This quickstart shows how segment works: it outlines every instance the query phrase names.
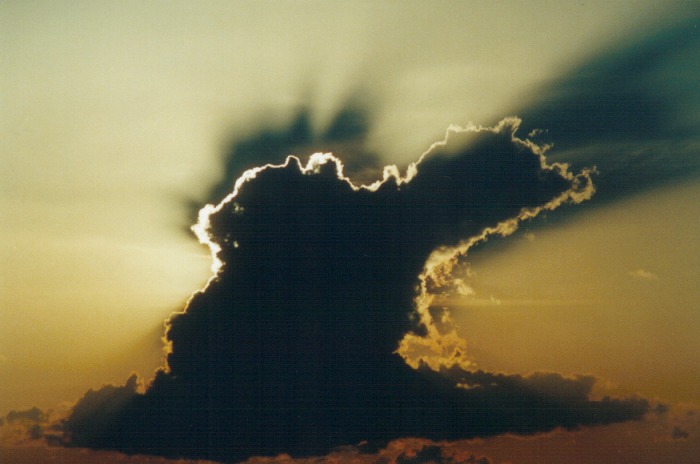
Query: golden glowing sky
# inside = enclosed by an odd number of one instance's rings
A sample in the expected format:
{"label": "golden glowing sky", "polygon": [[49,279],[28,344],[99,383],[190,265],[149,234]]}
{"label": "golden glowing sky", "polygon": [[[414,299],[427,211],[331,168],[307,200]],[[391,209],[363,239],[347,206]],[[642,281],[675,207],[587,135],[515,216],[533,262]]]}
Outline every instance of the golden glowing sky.
{"label": "golden glowing sky", "polygon": [[611,383],[607,387],[678,401],[698,401],[700,388],[700,319],[697,283],[700,279],[700,184],[693,182],[638,195],[609,207],[587,211],[566,224],[522,233],[501,250],[487,250],[475,254],[471,264],[471,283],[476,295],[455,303],[453,314],[477,358],[485,367],[516,372],[542,370],[570,373],[591,373]]}
{"label": "golden glowing sky", "polygon": [[[360,94],[371,102],[370,144],[389,164],[415,159],[452,124],[489,124],[540,98],[535,90],[631,34],[659,27],[673,8],[655,1],[537,2],[382,2],[166,2],[52,2],[7,1],[0,3],[0,414],[36,405],[45,408],[78,398],[87,388],[124,380],[133,369],[146,376],[160,364],[162,321],[209,278],[210,256],[186,230],[190,220],[186,201],[200,199],[219,178],[219,162],[227,142],[252,131],[259,122],[283,125],[301,105],[310,104],[317,128],[322,128],[348,96]],[[700,403],[700,240],[700,183],[694,179],[645,191],[559,220],[542,219],[511,237],[474,250],[471,260],[473,296],[448,303],[477,363],[489,369],[523,373],[538,370],[593,374],[607,382],[598,389]]]}

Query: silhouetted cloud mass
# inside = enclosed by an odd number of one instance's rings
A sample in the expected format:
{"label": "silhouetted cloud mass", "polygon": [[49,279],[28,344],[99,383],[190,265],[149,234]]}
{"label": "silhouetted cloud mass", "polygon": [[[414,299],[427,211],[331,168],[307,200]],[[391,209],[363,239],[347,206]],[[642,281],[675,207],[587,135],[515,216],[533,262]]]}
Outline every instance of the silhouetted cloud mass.
{"label": "silhouetted cloud mass", "polygon": [[71,445],[160,455],[238,461],[254,455],[321,455],[341,445],[387,442],[400,436],[441,440],[493,435],[508,432],[525,433],[638,419],[649,409],[646,401],[637,399],[589,400],[593,377],[566,378],[556,374],[514,375],[469,370],[458,349],[440,352],[440,363],[428,362],[410,349],[412,344],[423,348],[441,344],[450,333],[430,318],[431,294],[450,291],[449,269],[471,246],[493,234],[509,234],[523,220],[564,203],[585,200],[594,192],[589,172],[570,173],[565,165],[547,164],[541,147],[515,136],[520,121],[511,117],[494,128],[451,128],[444,142],[436,144],[402,174],[394,167],[386,167],[382,180],[361,188],[344,176],[342,161],[329,154],[314,154],[305,163],[298,157],[246,171],[220,204],[203,207],[194,230],[213,252],[215,274],[205,288],[192,296],[183,312],[172,315],[167,325],[167,366],[158,372],[145,392],[139,394],[135,376],[122,387],[111,386],[85,394],[63,425]]}

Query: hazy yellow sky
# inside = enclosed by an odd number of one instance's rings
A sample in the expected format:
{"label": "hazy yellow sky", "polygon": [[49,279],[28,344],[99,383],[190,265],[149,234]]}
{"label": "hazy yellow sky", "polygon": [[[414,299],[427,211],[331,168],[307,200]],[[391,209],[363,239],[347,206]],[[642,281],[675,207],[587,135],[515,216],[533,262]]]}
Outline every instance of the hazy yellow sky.
{"label": "hazy yellow sky", "polygon": [[[359,93],[371,106],[370,144],[388,163],[413,161],[453,123],[492,123],[539,97],[534,90],[630,34],[657,27],[671,8],[653,1],[564,3],[557,1],[433,3],[310,2],[294,3],[169,2],[44,2],[12,1],[0,3],[0,278],[0,412],[36,405],[43,408],[76,399],[89,387],[122,380],[134,369],[146,375],[159,364],[163,320],[209,277],[210,255],[184,230],[190,220],[185,200],[201,198],[219,178],[220,158],[228,141],[252,131],[260,122],[282,125],[302,104],[312,107],[316,126],[321,129],[348,97]],[[478,364],[521,373],[539,369],[593,373],[625,389],[684,401],[699,400],[700,322],[697,310],[699,189],[697,182],[656,190],[580,214],[563,223],[513,238],[508,248],[476,251],[473,260],[473,287],[483,302],[460,301],[453,310]]]}
{"label": "hazy yellow sky", "polygon": [[567,223],[553,228],[525,228],[519,236],[504,240],[503,249],[493,248],[474,253],[471,262],[471,277],[466,278],[475,292],[474,297],[461,299],[451,308],[464,336],[471,342],[471,351],[483,368],[519,372],[546,370],[568,373],[590,373],[609,382],[604,387],[677,401],[698,401],[700,386],[700,318],[697,283],[700,279],[700,184],[692,182],[635,196],[610,207],[586,211]]}

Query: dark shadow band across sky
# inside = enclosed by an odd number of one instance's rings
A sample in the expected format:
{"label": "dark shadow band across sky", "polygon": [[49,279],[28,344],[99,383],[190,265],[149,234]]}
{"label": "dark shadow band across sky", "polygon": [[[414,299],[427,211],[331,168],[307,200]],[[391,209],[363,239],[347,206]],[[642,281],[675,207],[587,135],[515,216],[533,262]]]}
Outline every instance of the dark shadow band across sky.
{"label": "dark shadow band across sky", "polygon": [[[700,73],[700,11],[667,28],[642,37],[636,37],[577,66],[563,76],[535,90],[531,105],[515,111],[523,120],[523,136],[535,128],[544,131],[534,139],[540,143],[554,143],[549,156],[551,160],[571,163],[573,168],[596,166],[599,172],[595,179],[597,190],[595,197],[581,209],[603,205],[662,186],[697,178],[700,173],[700,96],[698,85]],[[577,214],[577,208],[567,210],[565,214]]]}

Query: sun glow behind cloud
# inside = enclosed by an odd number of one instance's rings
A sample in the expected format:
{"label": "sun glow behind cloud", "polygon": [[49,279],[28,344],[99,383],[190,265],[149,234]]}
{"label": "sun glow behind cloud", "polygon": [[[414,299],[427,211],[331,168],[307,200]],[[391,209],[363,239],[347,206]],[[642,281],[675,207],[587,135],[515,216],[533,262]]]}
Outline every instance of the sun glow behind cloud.
{"label": "sun glow behind cloud", "polygon": [[[134,368],[147,375],[159,363],[162,320],[208,278],[209,256],[184,231],[190,220],[182,199],[203,198],[220,171],[218,153],[260,127],[284,127],[304,106],[309,108],[313,132],[323,132],[341,106],[358,93],[368,102],[367,144],[387,163],[405,164],[443,134],[448,124],[491,123],[556,95],[557,77],[571,70],[624,37],[651,37],[668,24],[664,12],[677,6],[652,2],[595,2],[565,6],[545,1],[525,4],[465,4],[448,8],[418,3],[332,6],[313,3],[299,7],[275,4],[232,8],[225,2],[209,2],[202,7],[172,1],[167,8],[139,2],[102,5],[3,3],[0,7],[2,120],[2,262],[3,270],[0,300],[0,410],[35,405],[46,407],[81,394],[87,386],[120,381]],[[580,216],[585,227],[564,224],[558,232],[532,228],[534,240],[513,245],[512,262],[499,252],[496,238],[468,250],[474,275],[461,279],[476,294],[456,301],[442,299],[478,364],[519,373],[542,368],[591,372],[649,393],[690,400],[697,389],[697,321],[691,309],[696,303],[696,229],[684,211],[692,209],[698,193],[690,187],[662,197],[677,215],[627,202],[606,216],[603,210]],[[669,102],[681,101],[684,108],[665,123],[690,132],[697,124],[697,98],[687,91],[696,87],[693,49],[682,49],[655,69],[621,80],[653,88]],[[667,140],[641,141],[635,163],[649,162],[648,152],[669,153]],[[579,161],[583,167],[597,154],[624,150],[629,142],[620,142],[612,151],[607,144],[590,145]],[[646,235],[657,217],[667,217],[670,226]],[[567,148],[562,124],[551,134],[553,142]],[[658,369],[634,370],[642,357]],[[664,173],[667,165],[652,164],[647,173]],[[660,175],[661,180],[672,184],[674,176]],[[547,334],[534,344],[531,334]],[[596,135],[589,125],[580,134]],[[655,193],[644,198],[655,206]],[[611,267],[607,255],[619,258]],[[547,120],[534,120],[546,130]],[[572,153],[557,151],[560,160]],[[522,269],[521,258],[533,265]]]}

